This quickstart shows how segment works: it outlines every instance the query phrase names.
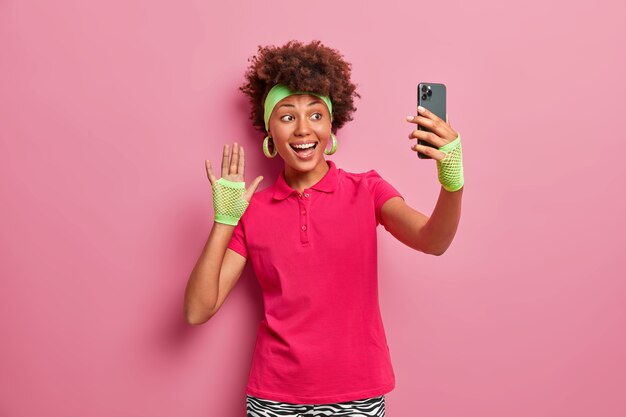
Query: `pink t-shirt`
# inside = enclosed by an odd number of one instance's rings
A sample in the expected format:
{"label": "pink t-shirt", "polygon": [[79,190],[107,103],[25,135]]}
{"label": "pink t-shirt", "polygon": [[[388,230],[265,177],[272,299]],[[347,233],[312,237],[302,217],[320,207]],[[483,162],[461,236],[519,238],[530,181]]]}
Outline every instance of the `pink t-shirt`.
{"label": "pink t-shirt", "polygon": [[255,193],[234,231],[228,247],[250,260],[263,292],[265,315],[259,326],[246,393],[264,399],[301,404],[319,404],[349,401],[383,395],[395,388],[395,377],[379,308],[377,264],[377,227],[380,223],[380,208],[389,198],[402,195],[374,170],[363,173],[350,173],[338,168],[328,159],[329,170],[321,180],[300,194],[286,183],[283,170],[273,185]]}

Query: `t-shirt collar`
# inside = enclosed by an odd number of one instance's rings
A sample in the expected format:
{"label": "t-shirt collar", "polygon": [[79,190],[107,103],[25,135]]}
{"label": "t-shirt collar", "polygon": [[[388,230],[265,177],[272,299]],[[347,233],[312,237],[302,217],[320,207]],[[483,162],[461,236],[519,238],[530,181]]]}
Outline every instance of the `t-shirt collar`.
{"label": "t-shirt collar", "polygon": [[[309,188],[325,192],[332,192],[336,189],[337,181],[337,169],[334,162],[330,160],[326,160],[329,166],[329,169],[325,175],[315,184],[309,187]],[[297,193],[297,191],[290,187],[286,182],[284,175],[284,169],[283,169],[276,180],[275,189],[273,194],[273,198],[279,200],[283,200],[293,193]]]}

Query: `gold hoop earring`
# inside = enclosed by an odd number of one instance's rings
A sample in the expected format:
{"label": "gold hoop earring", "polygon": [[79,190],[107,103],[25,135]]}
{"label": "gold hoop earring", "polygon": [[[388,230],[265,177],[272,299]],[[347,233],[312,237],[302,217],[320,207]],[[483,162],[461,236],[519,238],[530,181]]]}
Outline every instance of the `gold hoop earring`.
{"label": "gold hoop earring", "polygon": [[265,137],[263,144],[263,151],[266,157],[269,158],[274,158],[277,154],[277,149],[275,145],[272,153],[269,152],[269,141],[270,137],[269,135]]}
{"label": "gold hoop earring", "polygon": [[331,132],[332,146],[330,150],[325,149],[324,152],[327,155],[331,155],[335,153],[337,149],[337,143],[336,136],[332,133]]}

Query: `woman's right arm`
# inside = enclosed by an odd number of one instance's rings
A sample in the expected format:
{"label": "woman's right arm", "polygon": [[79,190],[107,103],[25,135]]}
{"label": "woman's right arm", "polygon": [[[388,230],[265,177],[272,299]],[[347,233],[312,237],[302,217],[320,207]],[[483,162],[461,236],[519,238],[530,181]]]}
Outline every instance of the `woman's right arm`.
{"label": "woman's right arm", "polygon": [[[233,223],[236,218],[229,213],[230,217],[223,218],[217,216],[208,238],[203,250],[189,278],[185,292],[184,312],[187,322],[191,324],[201,324],[209,320],[218,310],[240,277],[245,267],[246,258],[237,252],[227,248],[236,226],[227,223]],[[235,142],[233,147],[231,156],[228,145],[224,146],[221,168],[221,176],[226,180],[234,182],[244,182],[244,149]],[[263,177],[258,175],[241,197],[249,203]],[[210,161],[206,159],[205,163],[208,178],[214,191],[214,184],[219,181],[212,173]],[[234,200],[214,201],[214,207],[219,207],[223,203],[233,203]],[[215,194],[217,199],[222,199],[219,193]]]}
{"label": "woman's right arm", "polygon": [[215,314],[239,279],[244,269],[246,262],[246,258],[234,251],[227,248],[232,236],[235,226],[214,222],[213,226],[203,250],[190,276],[185,293],[185,316],[188,324],[201,324],[207,321]]}

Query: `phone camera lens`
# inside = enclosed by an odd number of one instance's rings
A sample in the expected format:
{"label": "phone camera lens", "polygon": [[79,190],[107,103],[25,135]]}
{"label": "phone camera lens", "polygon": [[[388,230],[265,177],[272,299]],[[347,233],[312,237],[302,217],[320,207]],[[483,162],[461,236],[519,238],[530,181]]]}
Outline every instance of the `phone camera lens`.
{"label": "phone camera lens", "polygon": [[424,94],[421,96],[422,100],[426,100],[427,99],[427,95],[425,94]]}
{"label": "phone camera lens", "polygon": [[422,88],[422,92],[424,92],[428,91],[428,87],[425,85],[423,85]]}
{"label": "phone camera lens", "polygon": [[429,97],[432,96],[432,90],[429,90],[427,94]]}

